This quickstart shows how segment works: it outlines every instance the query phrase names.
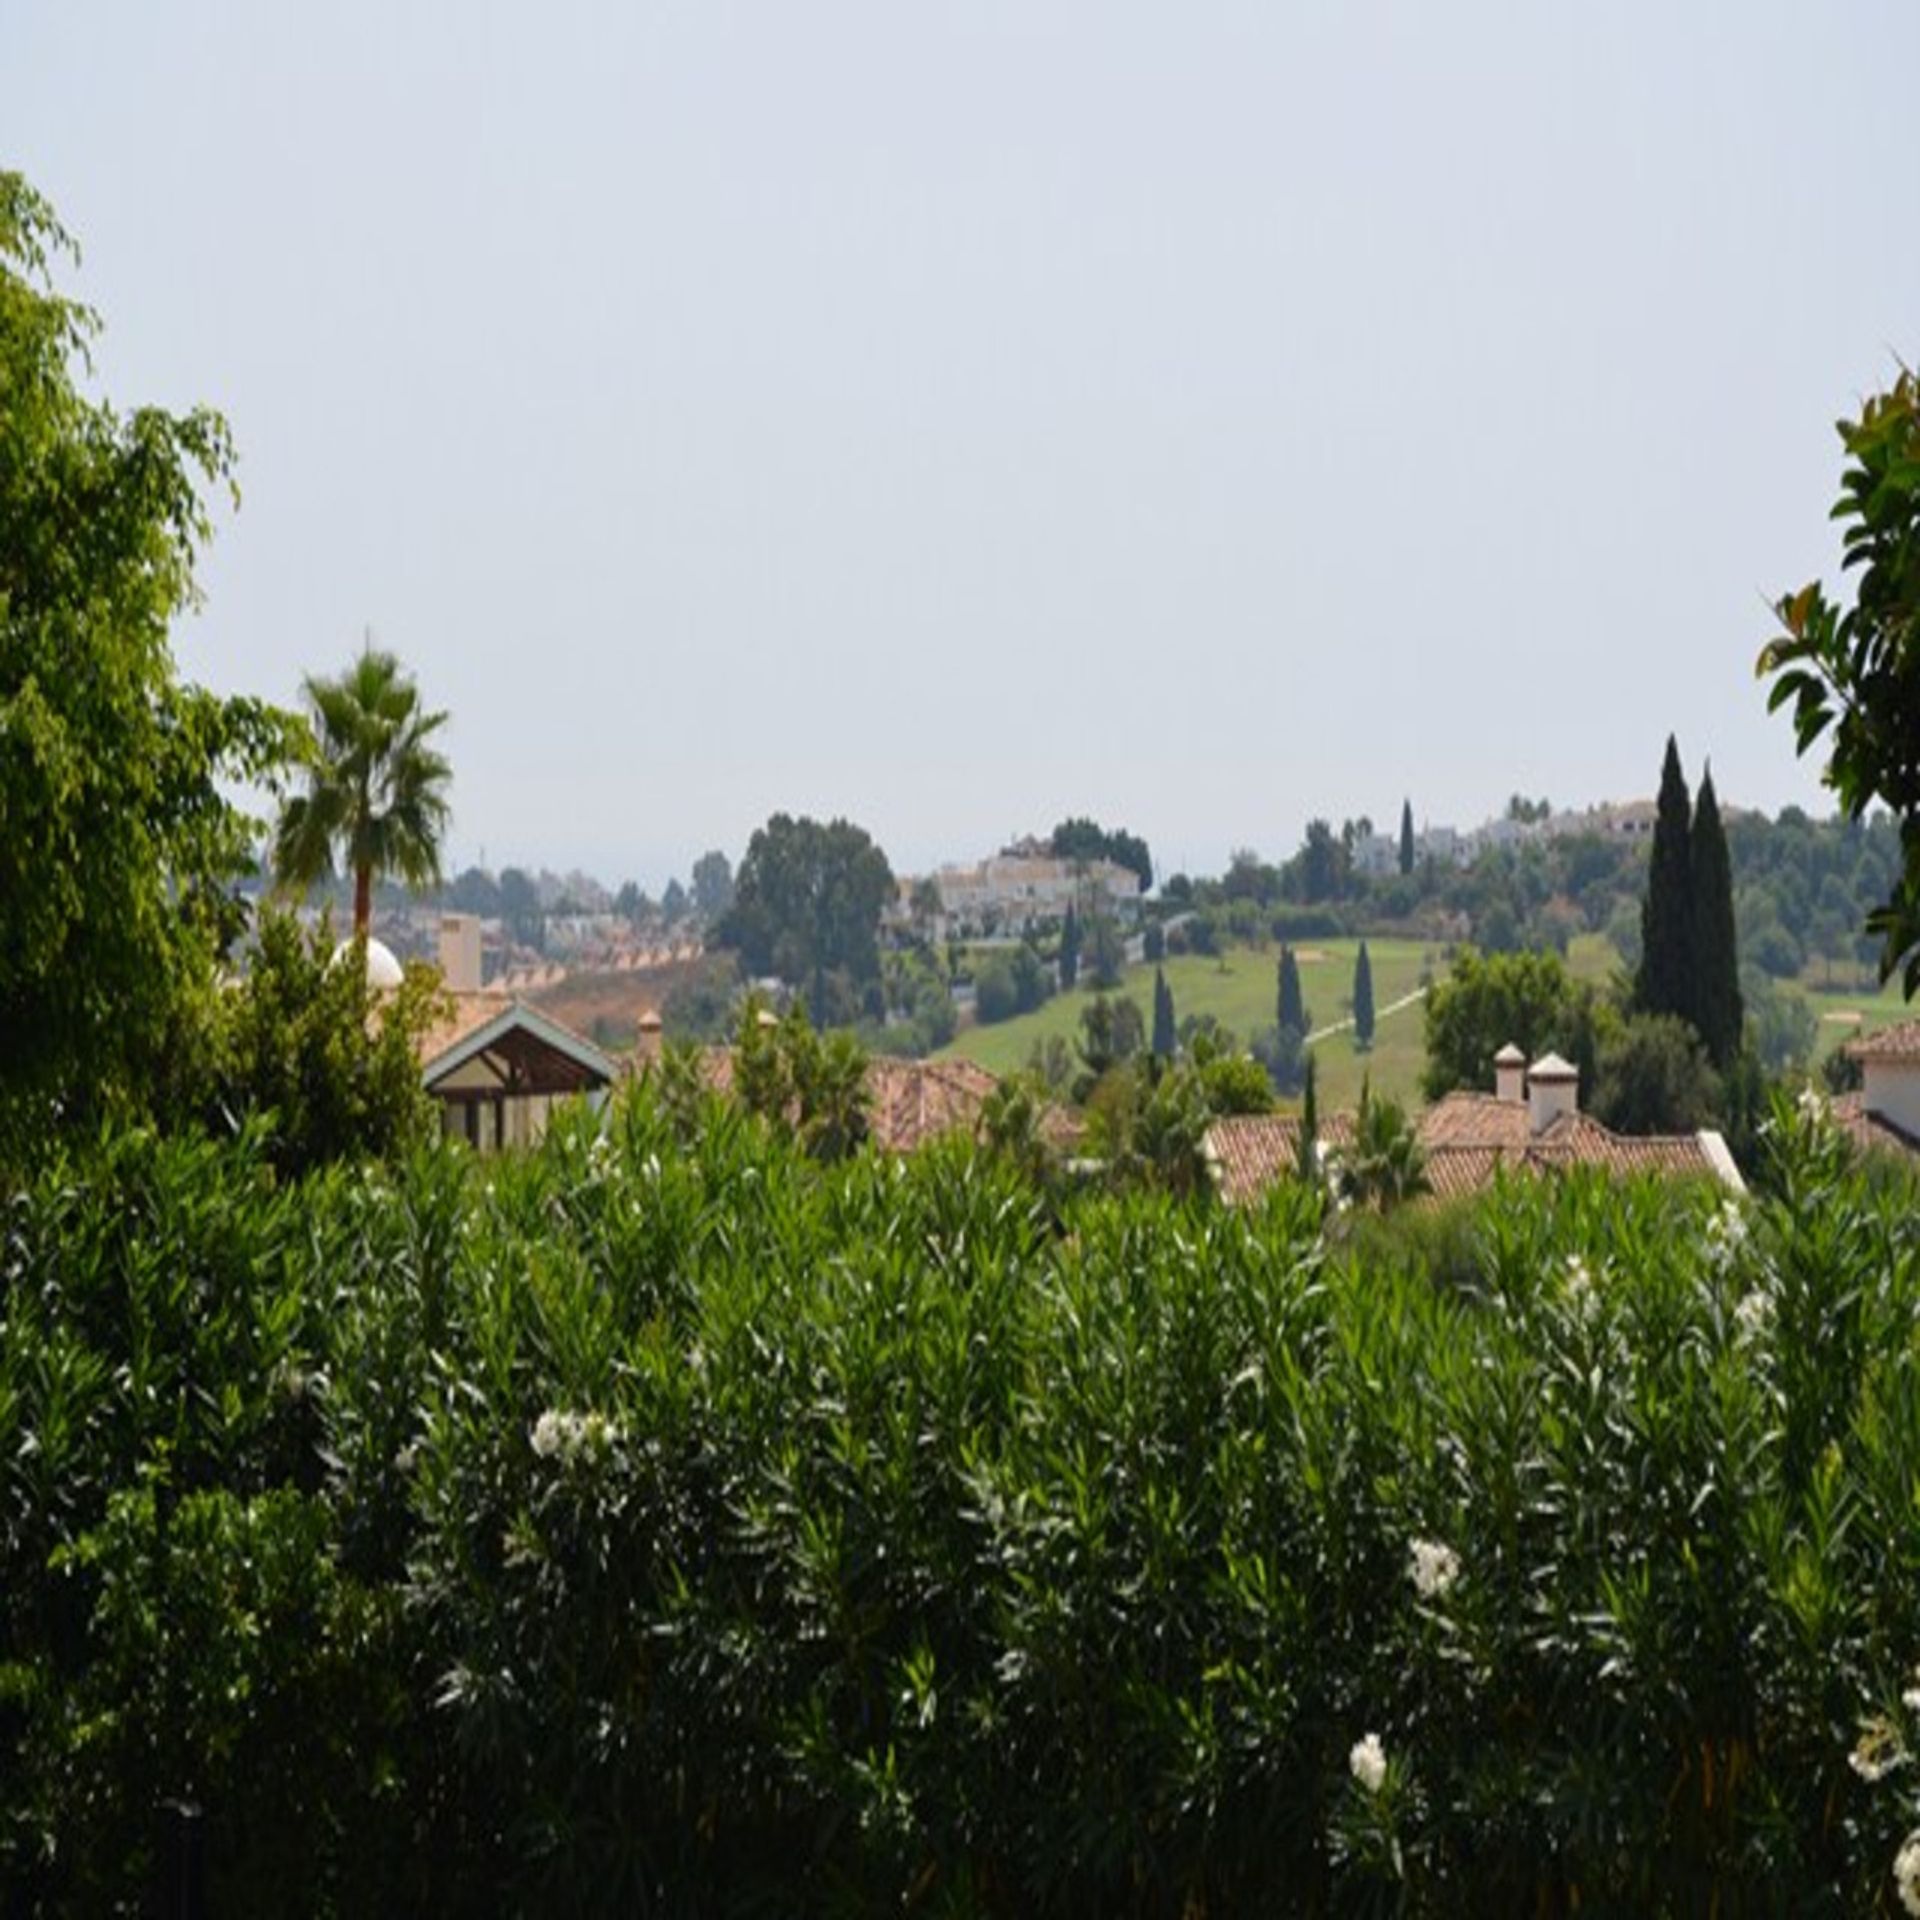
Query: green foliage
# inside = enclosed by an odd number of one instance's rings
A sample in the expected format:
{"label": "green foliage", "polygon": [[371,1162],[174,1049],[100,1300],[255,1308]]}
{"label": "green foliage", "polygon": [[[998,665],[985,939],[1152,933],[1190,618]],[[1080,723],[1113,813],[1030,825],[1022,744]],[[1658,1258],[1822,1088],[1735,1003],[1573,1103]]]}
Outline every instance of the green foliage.
{"label": "green foliage", "polygon": [[1455,958],[1450,975],[1433,986],[1425,1006],[1427,1059],[1423,1084],[1428,1099],[1437,1100],[1455,1088],[1492,1091],[1493,1057],[1506,1043],[1518,1046],[1530,1059],[1557,1050],[1581,1069],[1583,1084],[1592,1085],[1594,1007],[1591,992],[1573,982],[1559,956],[1542,952],[1488,955],[1464,948]]}
{"label": "green foliage", "polygon": [[1081,932],[1079,918],[1074,903],[1069,901],[1061,928],[1058,961],[1059,976],[1062,989],[1070,992],[1077,984],[1081,949]]}
{"label": "green foliage", "polygon": [[975,1017],[983,1024],[993,1024],[1039,1008],[1051,996],[1052,980],[1048,969],[1031,946],[1023,942],[1013,948],[990,951],[975,969]]}
{"label": "green foliage", "polygon": [[1146,841],[1122,829],[1107,830],[1089,818],[1075,817],[1055,826],[1050,839],[1050,849],[1055,858],[1089,862],[1105,859],[1136,874],[1143,892],[1151,889],[1154,871]]}
{"label": "green foliage", "polygon": [[808,1156],[823,1162],[841,1161],[868,1138],[870,1099],[865,1082],[867,1056],[850,1033],[817,1034],[798,1000],[778,1022],[770,1021],[758,996],[749,995],[742,1008],[734,1046],[734,1089],[749,1112],[781,1129],[789,1129]]}
{"label": "green foliage", "polygon": [[308,790],[287,800],[276,827],[273,862],[280,881],[303,890],[331,874],[336,845],[354,882],[353,929],[363,937],[370,926],[373,882],[393,873],[415,888],[435,884],[440,878],[440,847],[450,813],[445,792],[452,776],[447,760],[429,743],[448,715],[423,711],[416,686],[392,653],[374,648],[369,641],[351,667],[334,679],[308,675],[302,686],[311,724],[300,754]]}
{"label": "green foliage", "polygon": [[1091,916],[1086,924],[1083,939],[1083,961],[1089,984],[1098,992],[1109,992],[1118,984],[1127,963],[1126,940],[1118,924],[1110,914],[1098,913]]}
{"label": "green foliage", "polygon": [[268,776],[292,739],[289,717],[253,701],[219,699],[178,679],[169,641],[171,620],[196,603],[195,563],[210,530],[204,493],[228,488],[233,453],[224,420],[204,408],[177,416],[149,406],[125,414],[81,391],[97,318],[53,290],[51,265],[74,249],[49,208],[18,174],[0,171],[0,1035],[0,1168],[23,1163],[104,1120],[166,1111],[205,1022],[216,966],[243,924],[232,886],[251,867],[253,824],[227,800],[225,782]]}
{"label": "green foliage", "polygon": [[1416,863],[1416,840],[1410,800],[1404,800],[1399,832],[1398,849],[1398,870],[1402,876],[1412,876]]}
{"label": "green foliage", "polygon": [[714,848],[695,861],[691,873],[691,898],[695,910],[708,925],[718,920],[733,903],[735,885],[731,864],[723,851]]}
{"label": "green foliage", "polygon": [[1130,998],[1096,995],[1080,1013],[1079,1057],[1086,1077],[1097,1080],[1114,1067],[1125,1063],[1141,1050],[1147,1037],[1139,1008]]}
{"label": "green foliage", "polygon": [[1209,1111],[1216,1115],[1249,1115],[1271,1112],[1274,1103],[1270,1076],[1260,1062],[1245,1053],[1224,1052],[1194,1063]]}
{"label": "green foliage", "polygon": [[1177,1020],[1172,992],[1165,979],[1163,968],[1156,967],[1155,976],[1150,1051],[1156,1059],[1164,1062],[1172,1059],[1177,1049]]}
{"label": "green foliage", "polygon": [[1306,1059],[1302,1083],[1300,1120],[1296,1141],[1296,1176],[1303,1180],[1317,1180],[1320,1174],[1318,1128],[1317,1073],[1313,1056],[1309,1053]]}
{"label": "green foliage", "polygon": [[1303,1038],[1309,1029],[1310,1016],[1303,998],[1297,960],[1290,945],[1283,942],[1277,964],[1277,1025],[1284,1030],[1289,1029]]}
{"label": "green foliage", "polygon": [[807,992],[816,1022],[847,1021],[857,1015],[859,990],[879,979],[878,923],[881,912],[896,890],[886,857],[862,828],[840,818],[828,824],[781,813],[755,832],[735,878],[733,903],[712,932],[715,945],[735,950],[751,976],[774,976]]}
{"label": "green foliage", "polygon": [[1833,517],[1843,523],[1844,566],[1857,575],[1853,606],[1839,607],[1816,581],[1781,599],[1776,609],[1784,632],[1761,653],[1757,671],[1774,677],[1768,708],[1792,704],[1797,748],[1803,754],[1831,732],[1825,777],[1847,818],[1858,821],[1875,801],[1890,807],[1900,826],[1903,862],[1894,888],[1868,917],[1867,931],[1881,941],[1881,978],[1903,967],[1906,995],[1920,988],[1920,769],[1912,745],[1920,733],[1920,454],[1920,378],[1904,367],[1889,392],[1868,398],[1857,420],[1837,424],[1847,460]]}
{"label": "green foliage", "polygon": [[1691,803],[1674,738],[1669,736],[1664,755],[1642,920],[1641,958],[1633,1000],[1637,1011],[1691,1018],[1695,1006],[1694,917],[1691,871]]}
{"label": "green foliage", "polygon": [[1300,1091],[1311,1054],[1304,1044],[1302,1032],[1293,1026],[1283,1025],[1265,1029],[1255,1034],[1250,1042],[1250,1051],[1266,1073],[1275,1091],[1283,1095],[1291,1095]]}
{"label": "green foliage", "polygon": [[[0,1896],[26,1912],[134,1909],[154,1882],[157,1803],[190,1795],[205,1807],[212,1912],[568,1911],[1291,1912],[1876,1912],[1913,1816],[1908,1765],[1872,1783],[1848,1762],[1920,1746],[1906,1705],[1920,1633],[1911,1489],[1920,1476],[1920,1210],[1853,1171],[1838,1137],[1780,1116],[1766,1200],[1740,1210],[1703,1191],[1579,1178],[1511,1185],[1474,1207],[1350,1219],[1330,1241],[1316,1193],[1288,1183],[1255,1215],[1157,1193],[1041,1195],[991,1149],[825,1167],[722,1104],[673,1117],[649,1085],[618,1104],[609,1131],[559,1120],[533,1155],[489,1163],[443,1148],[376,1177],[334,1169],[292,1188],[264,1178],[257,1144],[118,1138],[18,1195],[0,1262]],[[1382,1759],[1377,1793],[1352,1758],[1370,1732]]]}
{"label": "green foliage", "polygon": [[1363,1051],[1371,1047],[1375,1029],[1375,1008],[1371,966],[1367,945],[1364,938],[1360,943],[1356,958],[1352,994],[1353,1020],[1356,1046]]}
{"label": "green foliage", "polygon": [[1430,1190],[1424,1171],[1424,1156],[1411,1121],[1396,1101],[1372,1098],[1364,1085],[1351,1141],[1335,1157],[1335,1183],[1342,1200],[1357,1207],[1385,1213]]}
{"label": "green foliage", "polygon": [[1601,1047],[1591,1109],[1604,1124],[1629,1135],[1693,1131],[1713,1124],[1720,1100],[1720,1084],[1694,1027],[1674,1015],[1634,1014],[1612,1031]]}
{"label": "green foliage", "polygon": [[410,967],[401,988],[379,997],[368,987],[363,947],[357,941],[334,960],[331,930],[325,922],[307,932],[290,916],[269,911],[262,916],[246,977],[220,996],[200,1066],[208,1082],[200,1097],[203,1121],[217,1130],[257,1119],[268,1129],[264,1153],[283,1176],[297,1175],[334,1161],[396,1158],[431,1133],[438,1110],[422,1084],[416,1044],[443,1007],[437,976],[431,968]]}
{"label": "green foliage", "polygon": [[1731,863],[1710,769],[1704,773],[1695,806],[1689,852],[1692,893],[1694,987],[1691,1017],[1713,1066],[1721,1072],[1730,1067],[1740,1052],[1744,1017],[1739,971]]}

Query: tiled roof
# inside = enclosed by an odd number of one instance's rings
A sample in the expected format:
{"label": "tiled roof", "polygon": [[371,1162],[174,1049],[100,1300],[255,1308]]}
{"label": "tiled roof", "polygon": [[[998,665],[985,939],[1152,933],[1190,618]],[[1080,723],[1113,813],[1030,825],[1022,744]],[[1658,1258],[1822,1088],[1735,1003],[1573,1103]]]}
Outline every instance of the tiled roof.
{"label": "tiled roof", "polygon": [[957,1131],[971,1132],[977,1127],[984,1104],[998,1083],[993,1075],[968,1061],[919,1061],[874,1057],[867,1067],[866,1084],[871,1104],[869,1116],[870,1138],[885,1152],[906,1153],[935,1138]]}
{"label": "tiled roof", "polygon": [[[446,1017],[421,1035],[414,1050],[429,1082],[460,1064],[460,1052],[472,1041],[476,1049],[496,1057],[511,1054],[524,1061],[530,1055],[566,1058],[588,1075],[586,1084],[607,1084],[617,1075],[617,1063],[574,1029],[502,992],[486,990],[442,995]],[[499,1034],[488,1035],[483,1031],[512,1014]]]}
{"label": "tiled roof", "polygon": [[422,1034],[416,1044],[416,1056],[423,1065],[433,1062],[515,1004],[512,995],[495,991],[442,994],[445,1016]]}
{"label": "tiled roof", "polygon": [[[1457,1091],[1427,1110],[1417,1125],[1428,1183],[1437,1198],[1461,1197],[1484,1189],[1501,1166],[1518,1173],[1557,1171],[1580,1165],[1597,1166],[1622,1177],[1638,1174],[1712,1178],[1734,1183],[1739,1179],[1716,1135],[1624,1136],[1581,1113],[1562,1114],[1535,1137],[1526,1104]],[[1207,1134],[1225,1199],[1250,1201],[1294,1167],[1298,1123],[1289,1117],[1219,1120]],[[1352,1139],[1353,1116],[1337,1113],[1321,1124],[1322,1139],[1336,1146]]]}
{"label": "tiled roof", "polygon": [[1520,1150],[1532,1139],[1529,1110],[1525,1102],[1499,1099],[1485,1093],[1458,1091],[1447,1094],[1421,1116],[1416,1127],[1421,1144],[1429,1152],[1449,1146]]}
{"label": "tiled roof", "polygon": [[[999,1083],[995,1075],[972,1062],[956,1059],[922,1061],[875,1055],[868,1063],[864,1080],[869,1099],[869,1139],[885,1153],[904,1154],[947,1134],[977,1130],[985,1103]],[[716,1094],[731,1095],[735,1078],[735,1058],[732,1048],[711,1045],[701,1051],[701,1076]],[[1077,1137],[1077,1127],[1058,1109],[1049,1105],[1041,1119],[1041,1132],[1053,1146],[1066,1147]]]}
{"label": "tiled roof", "polygon": [[[1215,1121],[1206,1134],[1206,1145],[1217,1169],[1222,1195],[1231,1202],[1250,1201],[1296,1168],[1300,1121],[1291,1115],[1228,1116]],[[1330,1145],[1345,1145],[1352,1137],[1352,1116],[1334,1113],[1319,1127],[1319,1139]]]}
{"label": "tiled roof", "polygon": [[1849,1043],[1844,1050],[1848,1056],[1859,1061],[1920,1061],[1920,1020],[1908,1020],[1885,1028]]}

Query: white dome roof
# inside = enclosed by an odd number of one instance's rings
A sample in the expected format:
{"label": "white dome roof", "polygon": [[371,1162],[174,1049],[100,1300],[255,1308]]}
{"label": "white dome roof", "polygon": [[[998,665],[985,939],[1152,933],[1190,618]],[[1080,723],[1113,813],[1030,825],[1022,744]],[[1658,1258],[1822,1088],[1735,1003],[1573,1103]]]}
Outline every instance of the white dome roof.
{"label": "white dome roof", "polygon": [[[366,969],[368,986],[376,990],[398,988],[404,981],[404,972],[400,962],[382,941],[369,937],[366,943]],[[352,952],[353,941],[340,942],[331,958],[334,964]]]}

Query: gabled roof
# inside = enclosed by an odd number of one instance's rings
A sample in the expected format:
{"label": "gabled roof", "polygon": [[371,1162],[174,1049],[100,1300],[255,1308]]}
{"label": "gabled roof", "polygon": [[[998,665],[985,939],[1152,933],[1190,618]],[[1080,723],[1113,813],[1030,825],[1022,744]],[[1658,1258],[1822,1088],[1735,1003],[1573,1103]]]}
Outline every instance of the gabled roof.
{"label": "gabled roof", "polygon": [[[1428,1182],[1436,1197],[1460,1197],[1485,1189],[1500,1169],[1535,1174],[1593,1165],[1624,1178],[1638,1174],[1715,1179],[1739,1192],[1745,1187],[1718,1133],[1642,1136],[1618,1135],[1590,1116],[1576,1112],[1560,1115],[1536,1136],[1527,1105],[1478,1093],[1454,1092],[1429,1109],[1416,1124]],[[1249,1201],[1295,1168],[1299,1122],[1286,1116],[1218,1120],[1206,1136],[1226,1200]],[[1321,1122],[1320,1138],[1335,1148],[1353,1139],[1353,1115],[1333,1114]]]}
{"label": "gabled roof", "polygon": [[1907,1020],[1849,1042],[1843,1049],[1847,1056],[1859,1062],[1920,1062],[1920,1020]]}
{"label": "gabled roof", "polygon": [[447,996],[453,1003],[449,1018],[422,1036],[417,1048],[424,1084],[430,1088],[478,1057],[508,1049],[519,1055],[543,1051],[563,1062],[565,1077],[576,1086],[610,1085],[616,1074],[615,1062],[583,1036],[525,1003],[494,991]]}

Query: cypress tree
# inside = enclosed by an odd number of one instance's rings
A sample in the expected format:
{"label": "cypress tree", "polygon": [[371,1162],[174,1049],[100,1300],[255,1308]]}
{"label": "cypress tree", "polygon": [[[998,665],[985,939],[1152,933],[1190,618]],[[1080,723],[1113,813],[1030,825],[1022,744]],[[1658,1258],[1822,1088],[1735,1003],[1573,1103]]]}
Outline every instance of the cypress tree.
{"label": "cypress tree", "polygon": [[1059,950],[1059,973],[1063,990],[1071,990],[1077,983],[1081,940],[1078,919],[1074,903],[1070,899],[1062,925]]}
{"label": "cypress tree", "polygon": [[1320,1171],[1317,1149],[1317,1107],[1315,1058],[1309,1050],[1305,1060],[1301,1115],[1296,1140],[1296,1171],[1301,1179],[1317,1179]]}
{"label": "cypress tree", "polygon": [[1409,800],[1403,800],[1399,839],[1398,866],[1402,876],[1411,875],[1415,864],[1415,841],[1413,821]]}
{"label": "cypress tree", "polygon": [[1674,1014],[1691,1021],[1695,1015],[1694,915],[1691,878],[1691,806],[1674,739],[1670,735],[1665,753],[1642,917],[1642,955],[1633,998],[1637,1011]]}
{"label": "cypress tree", "polygon": [[1279,963],[1278,988],[1278,1026],[1302,1035],[1307,1031],[1307,1019],[1297,964],[1290,945],[1283,943]]}
{"label": "cypress tree", "polygon": [[1375,1007],[1369,953],[1364,938],[1360,944],[1355,966],[1352,1001],[1356,1046],[1363,1050],[1371,1047],[1375,1028]]}
{"label": "cypress tree", "polygon": [[1693,916],[1694,1003],[1690,1014],[1715,1068],[1724,1071],[1739,1055],[1744,1011],[1739,983],[1730,855],[1709,768],[1704,774],[1696,803],[1690,845]]}
{"label": "cypress tree", "polygon": [[1155,1058],[1164,1061],[1172,1060],[1177,1045],[1175,1008],[1172,992],[1165,980],[1163,969],[1156,967],[1154,994],[1151,1051]]}

